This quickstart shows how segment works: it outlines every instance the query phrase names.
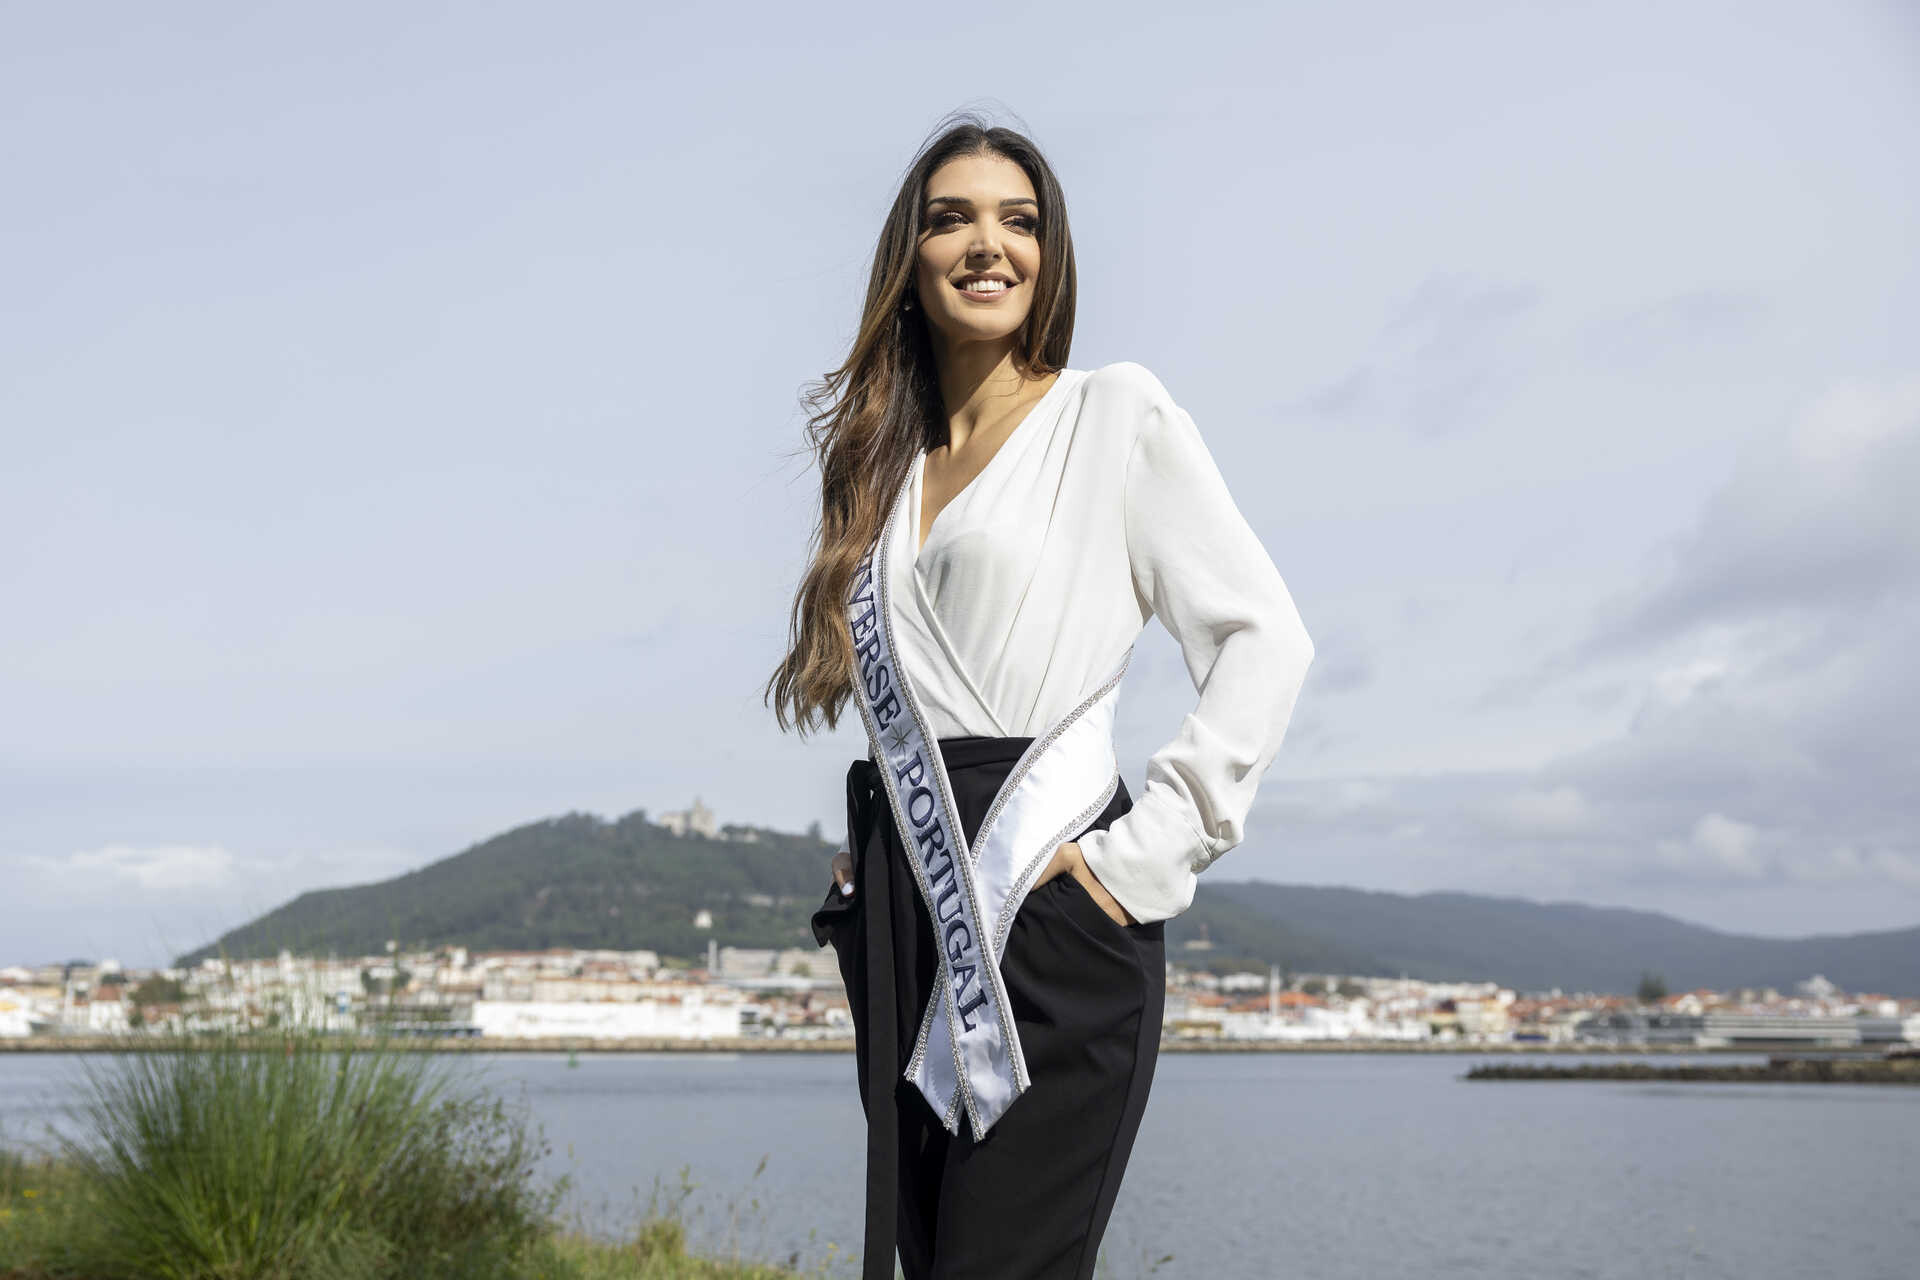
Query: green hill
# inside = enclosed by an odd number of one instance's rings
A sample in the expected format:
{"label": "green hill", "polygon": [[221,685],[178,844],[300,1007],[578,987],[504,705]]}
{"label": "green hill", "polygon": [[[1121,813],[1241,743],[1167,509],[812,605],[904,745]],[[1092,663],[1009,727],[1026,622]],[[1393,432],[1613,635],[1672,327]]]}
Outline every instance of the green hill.
{"label": "green hill", "polygon": [[[459,853],[385,882],[308,892],[178,960],[187,965],[221,952],[237,957],[272,956],[283,948],[299,954],[379,954],[390,939],[404,947],[460,945],[475,949],[540,949],[559,947],[655,950],[667,955],[704,956],[708,938],[743,947],[814,945],[806,921],[830,882],[828,862],[836,846],[808,836],[753,829],[755,840],[679,836],[636,811],[616,821],[576,812],[515,827]],[[712,929],[696,928],[695,915],[703,909],[711,913]]]}
{"label": "green hill", "polygon": [[[391,939],[408,948],[445,945],[524,950],[564,947],[655,950],[666,956],[702,957],[711,938],[731,947],[813,946],[807,919],[826,893],[833,842],[760,828],[727,827],[728,840],[676,834],[635,812],[615,821],[575,812],[514,828],[440,861],[382,883],[309,892],[179,960],[188,965],[210,955],[378,954]],[[1336,887],[1226,881],[1207,875],[1188,911],[1168,922],[1169,958],[1198,967],[1390,976],[1501,983],[1522,990],[1632,992],[1644,970],[1659,973],[1670,990],[1772,986],[1784,990],[1817,972],[1850,991],[1920,994],[1920,929],[1782,940],[1724,933],[1655,912],[1447,892],[1410,895]],[[710,912],[711,929],[696,927],[695,916]]]}

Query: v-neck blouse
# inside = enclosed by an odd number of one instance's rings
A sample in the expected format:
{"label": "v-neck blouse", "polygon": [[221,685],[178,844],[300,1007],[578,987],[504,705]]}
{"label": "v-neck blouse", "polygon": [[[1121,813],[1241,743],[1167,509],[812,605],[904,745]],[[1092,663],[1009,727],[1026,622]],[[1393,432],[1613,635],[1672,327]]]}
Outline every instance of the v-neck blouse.
{"label": "v-neck blouse", "polygon": [[[1040,396],[981,469],[955,494],[935,517],[926,539],[916,553],[916,558],[923,555],[941,521],[953,507],[967,496],[1003,456],[1015,451],[1014,446],[1030,423],[1053,412],[1058,397],[1085,375],[1085,371],[1071,370],[1062,368],[1047,391]],[[929,451],[922,447],[913,465],[911,495],[914,538],[918,541],[919,519],[922,509],[925,464]]]}
{"label": "v-neck blouse", "polygon": [[1126,360],[1091,370],[1064,369],[980,471],[942,508],[917,555],[926,454],[915,460],[888,559],[899,628],[895,641],[933,735],[1037,736],[1073,708],[1109,674],[1155,615],[1179,644],[1199,699],[1172,739],[1151,756],[1133,808],[1104,831],[1090,831],[1078,841],[1091,871],[1140,922],[1172,917],[1190,906],[1198,873],[1242,840],[1258,782],[1276,757],[1314,649],[1276,565],[1243,516],[1192,420],[1146,367]]}

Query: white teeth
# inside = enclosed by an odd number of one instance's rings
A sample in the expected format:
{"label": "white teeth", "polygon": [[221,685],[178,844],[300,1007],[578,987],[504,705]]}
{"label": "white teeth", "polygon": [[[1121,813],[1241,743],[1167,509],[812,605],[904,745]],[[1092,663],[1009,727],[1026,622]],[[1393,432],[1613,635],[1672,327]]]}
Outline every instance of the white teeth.
{"label": "white teeth", "polygon": [[966,291],[986,293],[1004,291],[1008,286],[1006,282],[995,280],[981,280],[969,282],[961,287]]}

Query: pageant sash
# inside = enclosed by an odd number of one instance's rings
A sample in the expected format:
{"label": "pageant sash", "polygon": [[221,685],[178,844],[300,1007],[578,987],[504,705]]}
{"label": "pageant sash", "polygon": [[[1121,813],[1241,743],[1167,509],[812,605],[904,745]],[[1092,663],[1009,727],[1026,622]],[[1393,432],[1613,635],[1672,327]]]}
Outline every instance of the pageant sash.
{"label": "pageant sash", "polygon": [[[1035,738],[1009,772],[991,804],[969,851],[974,879],[992,937],[992,963],[996,976],[1012,921],[1033,881],[1062,842],[1075,838],[1109,805],[1120,779],[1111,734],[1119,684],[1131,655],[1130,648],[1114,671],[1076,707]],[[948,1023],[935,1016],[935,1001],[931,998],[905,1074],[925,1093],[949,1131],[958,1133],[958,1102],[940,1066],[951,1058]],[[1019,1093],[1030,1084],[1016,1029],[1010,1040]],[[989,1127],[1000,1112],[987,1116]]]}
{"label": "pageant sash", "polygon": [[977,1141],[1031,1084],[999,967],[1011,921],[1032,880],[1061,843],[1074,837],[1104,809],[1119,782],[1111,732],[1119,685],[1132,653],[1131,647],[1103,683],[1032,742],[999,789],[970,849],[934,733],[898,656],[891,576],[894,530],[912,475],[910,471],[895,498],[881,533],[859,562],[846,604],[856,661],[856,698],[899,835],[934,930],[941,961],[906,1072],[950,1132],[957,1134],[963,1107]]}

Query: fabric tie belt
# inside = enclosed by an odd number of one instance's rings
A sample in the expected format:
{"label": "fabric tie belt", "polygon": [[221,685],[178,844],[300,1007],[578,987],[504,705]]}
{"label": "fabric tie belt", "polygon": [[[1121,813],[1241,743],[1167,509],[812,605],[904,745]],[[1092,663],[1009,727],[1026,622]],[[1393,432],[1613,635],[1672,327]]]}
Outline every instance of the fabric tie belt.
{"label": "fabric tie belt", "polygon": [[900,1078],[898,989],[896,984],[892,865],[886,837],[892,826],[876,764],[861,758],[850,765],[846,778],[847,844],[854,861],[854,895],[848,898],[835,885],[812,919],[812,929],[819,946],[835,945],[860,1041],[859,1070],[860,1095],[867,1115],[866,1174],[863,1280],[893,1280],[898,1207],[899,1118],[893,1085]]}

